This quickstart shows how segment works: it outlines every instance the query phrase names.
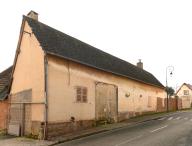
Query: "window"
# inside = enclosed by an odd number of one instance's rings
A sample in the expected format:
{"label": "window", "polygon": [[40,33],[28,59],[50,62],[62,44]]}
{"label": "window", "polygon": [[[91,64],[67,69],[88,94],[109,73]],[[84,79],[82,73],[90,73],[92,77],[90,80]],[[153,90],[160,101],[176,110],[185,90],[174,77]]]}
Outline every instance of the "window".
{"label": "window", "polygon": [[189,90],[184,90],[183,93],[185,95],[189,95]]}
{"label": "window", "polygon": [[76,87],[76,101],[79,102],[87,102],[87,88],[85,87]]}

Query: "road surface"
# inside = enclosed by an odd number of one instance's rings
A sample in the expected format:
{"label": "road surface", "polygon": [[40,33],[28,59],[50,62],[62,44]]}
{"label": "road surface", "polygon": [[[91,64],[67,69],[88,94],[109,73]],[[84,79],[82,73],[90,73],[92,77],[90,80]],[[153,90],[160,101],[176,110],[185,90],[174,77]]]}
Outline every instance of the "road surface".
{"label": "road surface", "polygon": [[184,112],[179,112],[171,114],[169,116],[161,118],[161,119],[150,121],[135,125],[130,127],[130,126],[103,133],[98,134],[67,142],[57,145],[58,146],[192,146],[192,111],[186,111]]}

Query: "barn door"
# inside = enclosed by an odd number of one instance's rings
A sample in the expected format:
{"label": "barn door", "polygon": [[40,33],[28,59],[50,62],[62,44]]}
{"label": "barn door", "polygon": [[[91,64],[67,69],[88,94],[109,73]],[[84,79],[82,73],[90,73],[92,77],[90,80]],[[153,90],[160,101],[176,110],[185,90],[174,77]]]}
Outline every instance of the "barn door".
{"label": "barn door", "polygon": [[117,111],[118,106],[117,93],[118,91],[117,86],[109,84],[98,82],[100,83],[96,83],[96,101],[95,105],[96,109],[96,120],[98,121],[102,121],[104,120],[110,122],[116,122],[117,120],[117,115],[118,109]]}

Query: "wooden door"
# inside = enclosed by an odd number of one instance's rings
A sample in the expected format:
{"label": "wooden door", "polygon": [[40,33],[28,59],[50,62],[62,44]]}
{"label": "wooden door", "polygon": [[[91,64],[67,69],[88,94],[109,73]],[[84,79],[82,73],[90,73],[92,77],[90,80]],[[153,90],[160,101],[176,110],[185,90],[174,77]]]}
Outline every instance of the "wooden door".
{"label": "wooden door", "polygon": [[96,110],[96,120],[99,121],[105,120],[109,122],[116,122],[117,120],[118,104],[117,95],[118,89],[117,91],[117,86],[100,82],[96,84],[96,106],[95,104]]}

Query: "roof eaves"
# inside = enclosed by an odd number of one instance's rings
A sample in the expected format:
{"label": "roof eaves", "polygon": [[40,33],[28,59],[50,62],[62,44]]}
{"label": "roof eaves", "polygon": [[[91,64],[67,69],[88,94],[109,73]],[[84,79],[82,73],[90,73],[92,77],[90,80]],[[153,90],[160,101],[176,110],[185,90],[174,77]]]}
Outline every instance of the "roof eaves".
{"label": "roof eaves", "polygon": [[76,62],[90,67],[100,70],[111,73],[116,75],[121,76],[134,80],[138,82],[141,82],[145,84],[157,87],[162,89],[166,89],[165,88],[162,84],[162,86],[160,86],[153,84],[148,83],[134,78],[127,76],[117,73],[107,70],[100,68],[97,67],[86,63],[82,62],[81,61],[66,57],[65,57],[61,55],[56,54],[48,51],[45,51],[46,53],[57,57],[73,61],[74,62]]}
{"label": "roof eaves", "polygon": [[8,94],[5,95],[1,97],[1,94],[0,97],[0,101],[3,101],[7,98]]}
{"label": "roof eaves", "polygon": [[12,70],[10,76],[10,81],[8,87],[8,91],[10,91],[12,84],[13,79],[13,75],[15,68],[17,60],[18,55],[20,51],[19,50],[21,43],[21,39],[23,35],[23,31],[25,22],[25,17],[27,17],[23,15],[22,23],[20,28],[19,39],[17,44],[16,51],[13,63],[12,68]]}
{"label": "roof eaves", "polygon": [[184,84],[191,90],[192,90],[191,85],[186,83]]}

